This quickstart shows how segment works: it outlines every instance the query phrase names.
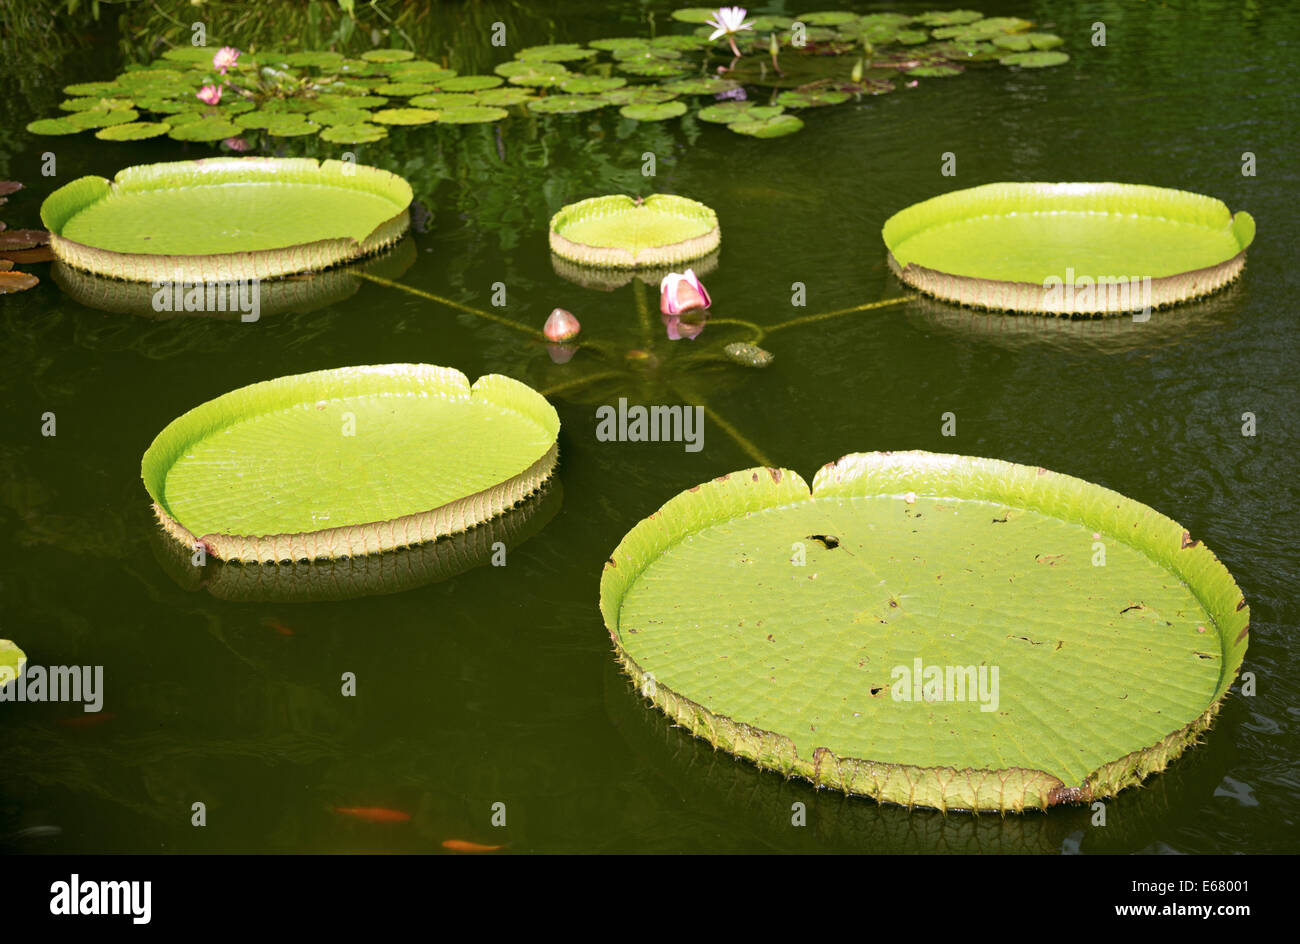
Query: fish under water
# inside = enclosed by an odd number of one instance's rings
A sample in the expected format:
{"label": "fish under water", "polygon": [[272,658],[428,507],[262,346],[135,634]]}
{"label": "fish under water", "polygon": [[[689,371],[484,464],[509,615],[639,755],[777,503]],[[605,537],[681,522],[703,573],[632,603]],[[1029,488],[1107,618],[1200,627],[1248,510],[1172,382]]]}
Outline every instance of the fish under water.
{"label": "fish under water", "polygon": [[506,845],[487,845],[465,840],[455,839],[446,839],[441,844],[443,847],[452,851],[461,852],[492,852],[504,849]]}

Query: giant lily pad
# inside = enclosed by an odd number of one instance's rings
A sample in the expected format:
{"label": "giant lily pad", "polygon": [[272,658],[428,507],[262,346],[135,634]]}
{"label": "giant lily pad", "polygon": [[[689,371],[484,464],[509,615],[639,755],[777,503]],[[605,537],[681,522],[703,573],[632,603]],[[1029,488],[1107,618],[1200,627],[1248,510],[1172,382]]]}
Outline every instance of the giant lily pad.
{"label": "giant lily pad", "polygon": [[716,213],[704,204],[677,195],[655,194],[641,201],[622,195],[596,197],[565,206],[552,219],[550,225],[550,246],[557,255],[585,265],[628,268],[674,264],[707,255],[720,245],[720,233]]}
{"label": "giant lily pad", "polygon": [[82,177],[58,189],[45,200],[41,212],[56,256],[71,265],[105,275],[139,281],[268,278],[326,267],[373,252],[397,240],[408,227],[412,190],[404,179],[365,165],[308,159],[219,158],[195,161],[133,166],[120,171],[112,182],[97,176]]}
{"label": "giant lily pad", "polygon": [[790,470],[757,468],[721,477],[679,495],[630,531],[604,566],[600,606],[620,660],[641,691],[680,725],[716,746],[786,775],[896,804],[951,809],[1018,811],[1108,797],[1162,769],[1207,730],[1238,671],[1247,645],[1249,612],[1232,577],[1208,549],[1170,519],[1111,490],[1042,469],[993,460],[917,452],[849,455],[819,471],[811,488]]}
{"label": "giant lily pad", "polygon": [[0,688],[22,675],[27,660],[24,652],[12,641],[5,639],[0,639]]}
{"label": "giant lily pad", "polygon": [[1256,229],[1253,218],[1244,211],[1234,214],[1218,199],[1178,190],[1117,183],[998,183],[957,191],[915,204],[888,218],[882,231],[892,269],[907,284],[940,299],[998,310],[1066,315],[1115,314],[1188,301],[1219,289],[1239,276]]}
{"label": "giant lily pad", "polygon": [[170,423],[154,441],[142,459],[142,476],[164,530],[187,548],[199,542],[217,559],[270,562],[359,556],[417,544],[461,532],[500,514],[536,490],[550,475],[556,463],[559,420],[552,406],[530,387],[500,375],[486,375],[472,385],[459,370],[418,364],[393,364],[322,371],[285,377],[240,388],[199,406]]}

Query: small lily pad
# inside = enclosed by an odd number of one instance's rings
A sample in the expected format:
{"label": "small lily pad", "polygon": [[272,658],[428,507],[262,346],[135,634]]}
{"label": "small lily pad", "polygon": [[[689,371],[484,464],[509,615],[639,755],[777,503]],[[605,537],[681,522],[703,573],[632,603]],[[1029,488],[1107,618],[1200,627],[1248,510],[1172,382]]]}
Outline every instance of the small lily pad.
{"label": "small lily pad", "polygon": [[1058,51],[1038,51],[1015,53],[1003,57],[1000,61],[1003,65],[1016,66],[1023,68],[1039,68],[1057,66],[1063,64],[1069,60],[1069,54]]}
{"label": "small lily pad", "polygon": [[175,140],[196,142],[215,141],[239,135],[244,129],[232,122],[223,119],[207,117],[178,126],[172,126],[167,135]]}
{"label": "small lily pad", "polygon": [[634,200],[626,195],[610,195],[592,198],[567,205],[554,215],[550,223],[550,247],[558,257],[587,266],[627,268],[664,266],[705,257],[719,246],[720,234],[716,213],[704,204],[677,195],[655,194],[647,198]]}
{"label": "small lily pad", "polygon": [[371,113],[363,109],[345,108],[323,108],[309,114],[308,119],[312,122],[322,125],[347,125],[360,124],[369,120]]}
{"label": "small lily pad", "polygon": [[136,121],[139,117],[138,111],[131,109],[114,109],[93,109],[85,111],[77,112],[69,116],[69,120],[78,125],[83,129],[99,128],[128,123]]}
{"label": "small lily pad", "polygon": [[328,51],[302,51],[293,53],[284,58],[287,64],[294,67],[310,67],[326,69],[334,69],[344,61],[344,56],[340,53]]}
{"label": "small lily pad", "polygon": [[706,24],[716,16],[716,8],[681,8],[671,12],[672,19],[691,24]]}
{"label": "small lily pad", "polygon": [[803,121],[792,115],[782,114],[768,118],[762,118],[744,117],[726,126],[736,133],[759,138],[771,138],[785,136],[799,131],[803,126]]}
{"label": "small lily pad", "polygon": [[304,117],[292,116],[271,124],[264,129],[267,134],[278,137],[287,137],[302,136],[315,133],[321,130],[321,125],[309,121]]}
{"label": "small lily pad", "polygon": [[819,90],[806,92],[794,91],[787,91],[779,93],[775,100],[777,104],[789,108],[802,108],[819,107],[840,104],[849,100],[850,96],[847,92],[832,90]]}
{"label": "small lily pad", "polygon": [[808,25],[831,27],[839,27],[858,22],[859,17],[855,14],[843,11],[818,11],[800,15],[798,19]]}
{"label": "small lily pad", "polygon": [[497,74],[505,77],[510,84],[534,87],[546,87],[558,85],[572,73],[562,64],[540,60],[513,60],[497,65],[494,70]]}
{"label": "small lily pad", "polygon": [[671,34],[656,37],[649,42],[652,49],[670,49],[685,52],[697,51],[709,45],[709,41],[705,38],[692,35]]}
{"label": "small lily pad", "polygon": [[443,79],[438,79],[435,83],[440,91],[449,92],[475,92],[495,88],[502,85],[504,80],[500,76],[488,75],[467,75],[465,76],[454,76]]}
{"label": "small lily pad", "polygon": [[326,127],[320,134],[321,139],[333,143],[370,143],[381,139],[387,136],[387,128],[367,123],[359,123],[348,125],[334,125]]}
{"label": "small lily pad", "polygon": [[627,85],[627,80],[621,77],[606,77],[581,75],[565,79],[558,87],[564,92],[577,95],[606,92],[621,88]]}
{"label": "small lily pad", "polygon": [[1023,52],[1033,50],[1050,50],[1059,47],[1064,41],[1061,37],[1054,34],[1053,33],[1017,33],[993,37],[992,44],[997,47],[1017,52]]}
{"label": "small lily pad", "polygon": [[473,106],[479,103],[477,96],[471,93],[457,92],[436,92],[410,99],[409,104],[413,107],[434,109]]}
{"label": "small lily pad", "polygon": [[401,62],[413,59],[415,55],[413,51],[402,49],[374,49],[361,54],[361,58],[366,61],[374,63],[386,63]]}
{"label": "small lily pad", "polygon": [[607,106],[611,103],[603,96],[579,95],[551,95],[540,99],[536,99],[528,103],[529,110],[541,114],[572,114],[593,111]]}
{"label": "small lily pad", "polygon": [[663,88],[678,94],[693,95],[710,95],[733,90],[740,87],[738,82],[717,77],[706,76],[696,78],[680,79],[663,84]]}
{"label": "small lily pad", "polygon": [[501,120],[508,117],[509,113],[504,109],[497,107],[489,107],[478,105],[458,106],[442,109],[439,113],[438,121],[442,124],[473,124],[486,123]]}
{"label": "small lily pad", "polygon": [[62,118],[53,118],[39,119],[26,125],[26,130],[34,134],[52,136],[74,134],[86,130],[85,126],[76,123],[70,119],[61,117]]}
{"label": "small lily pad", "polygon": [[687,111],[685,103],[677,101],[658,104],[630,104],[620,108],[620,114],[624,117],[639,121],[659,121],[681,116]]}
{"label": "small lily pad", "polygon": [[171,124],[164,122],[137,122],[128,123],[105,127],[96,132],[96,138],[103,140],[116,141],[127,141],[148,139],[166,134],[171,128]]}
{"label": "small lily pad", "polygon": [[564,62],[575,61],[590,58],[596,55],[594,50],[585,48],[575,43],[556,44],[532,46],[522,49],[515,54],[516,59],[529,60],[540,60],[552,62]]}
{"label": "small lily pad", "polygon": [[438,120],[439,112],[435,110],[416,108],[395,108],[379,110],[370,117],[372,121],[380,124],[393,125],[418,125],[427,124]]}
{"label": "small lily pad", "polygon": [[375,92],[381,95],[396,97],[408,97],[427,94],[436,91],[436,86],[430,83],[414,82],[392,82],[380,85],[375,88]]}
{"label": "small lily pad", "polygon": [[949,64],[930,64],[918,66],[907,70],[904,74],[915,77],[949,77],[961,74],[963,70],[960,66]]}
{"label": "small lily pad", "polygon": [[616,63],[616,68],[625,73],[638,76],[655,78],[679,75],[690,67],[686,64],[669,60],[657,59],[637,59],[633,60],[622,60]]}
{"label": "small lily pad", "polygon": [[[729,101],[703,107],[695,116],[704,122],[727,124],[740,119],[757,106],[754,101]],[[778,108],[776,113],[779,114],[783,109]]]}
{"label": "small lily pad", "polygon": [[617,89],[602,95],[609,102],[615,105],[650,104],[660,104],[671,101],[677,97],[677,93],[665,88],[650,86],[637,86]]}
{"label": "small lily pad", "polygon": [[532,100],[536,97],[526,89],[520,88],[493,88],[476,94],[481,105],[497,107],[506,107],[524,104]]}
{"label": "small lily pad", "polygon": [[616,37],[591,41],[588,45],[592,48],[604,51],[615,51],[621,49],[640,47],[646,47],[650,45],[650,40],[638,37]]}
{"label": "small lily pad", "polygon": [[88,82],[70,85],[63,88],[64,93],[71,96],[106,96],[110,97],[127,94],[127,89],[115,82]]}

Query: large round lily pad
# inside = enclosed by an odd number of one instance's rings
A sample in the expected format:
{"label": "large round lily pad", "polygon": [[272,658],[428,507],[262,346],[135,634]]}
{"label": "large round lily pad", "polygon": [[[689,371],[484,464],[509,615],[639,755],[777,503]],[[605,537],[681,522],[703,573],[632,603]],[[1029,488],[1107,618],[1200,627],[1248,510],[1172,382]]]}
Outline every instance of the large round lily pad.
{"label": "large round lily pad", "polygon": [[552,406],[532,388],[501,375],[485,375],[472,385],[461,371],[417,363],[335,369],[285,377],[240,388],[194,408],[166,426],[142,459],[142,476],[164,530],[187,548],[201,541],[212,557],[250,562],[297,561],[377,553],[462,532],[505,511],[540,487],[556,465],[559,419]]}
{"label": "large round lily pad", "polygon": [[669,265],[705,256],[720,244],[720,231],[715,212],[704,204],[676,195],[656,194],[641,200],[622,195],[596,197],[565,206],[552,219],[550,225],[550,246],[557,255],[585,265],[631,268],[645,266]]}
{"label": "large round lily pad", "polygon": [[733,473],[684,492],[630,531],[604,566],[600,606],[620,660],[641,691],[676,722],[719,747],[789,776],[911,807],[1016,811],[1107,797],[1165,767],[1208,728],[1242,663],[1250,614],[1232,577],[1208,549],[1168,517],[1108,489],[1043,469],[986,459],[915,452],[849,455],[819,470],[811,488],[790,470],[760,468]]}
{"label": "large round lily pad", "polygon": [[56,190],[43,203],[41,213],[56,256],[71,265],[104,275],[135,281],[268,278],[327,267],[372,253],[397,240],[407,230],[412,192],[407,181],[382,169],[330,160],[255,158],[221,158],[127,167],[111,181],[97,176],[82,177]]}
{"label": "large round lily pad", "polygon": [[27,659],[22,650],[12,641],[5,639],[0,639],[0,688],[22,675]]}
{"label": "large round lily pad", "polygon": [[1179,190],[1117,183],[998,183],[948,193],[908,207],[886,220],[883,232],[891,267],[905,283],[940,299],[997,310],[1068,315],[1115,314],[1188,301],[1221,288],[1239,276],[1255,232],[1254,218],[1242,210],[1233,215],[1219,199]]}

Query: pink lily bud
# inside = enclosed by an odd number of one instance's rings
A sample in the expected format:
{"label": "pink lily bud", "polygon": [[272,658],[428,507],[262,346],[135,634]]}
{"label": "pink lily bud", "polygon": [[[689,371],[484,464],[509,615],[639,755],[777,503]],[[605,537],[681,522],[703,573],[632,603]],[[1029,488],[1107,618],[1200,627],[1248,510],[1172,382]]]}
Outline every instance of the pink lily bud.
{"label": "pink lily bud", "polygon": [[214,56],[212,64],[215,69],[219,70],[223,76],[229,69],[234,67],[241,53],[237,48],[226,46],[218,50]]}
{"label": "pink lily bud", "polygon": [[222,90],[220,86],[212,85],[205,85],[196,93],[196,97],[208,105],[215,106],[219,104],[222,94]]}
{"label": "pink lily bud", "polygon": [[569,312],[561,308],[555,308],[551,313],[544,325],[543,333],[548,340],[555,342],[569,341],[580,333],[580,322]]}
{"label": "pink lily bud", "polygon": [[231,137],[222,140],[222,143],[231,150],[237,152],[245,152],[249,150],[250,146],[247,140],[242,137]]}
{"label": "pink lily bud", "polygon": [[576,345],[558,343],[560,344],[547,344],[548,355],[554,364],[561,365],[568,363],[573,357],[577,351]]}
{"label": "pink lily bud", "polygon": [[686,311],[710,308],[711,302],[709,295],[692,270],[688,269],[685,274],[670,273],[661,280],[661,312],[666,315],[677,315]]}
{"label": "pink lily bud", "polygon": [[685,339],[694,340],[701,334],[708,320],[708,313],[702,309],[693,309],[680,315],[661,315],[668,339],[674,341]]}

